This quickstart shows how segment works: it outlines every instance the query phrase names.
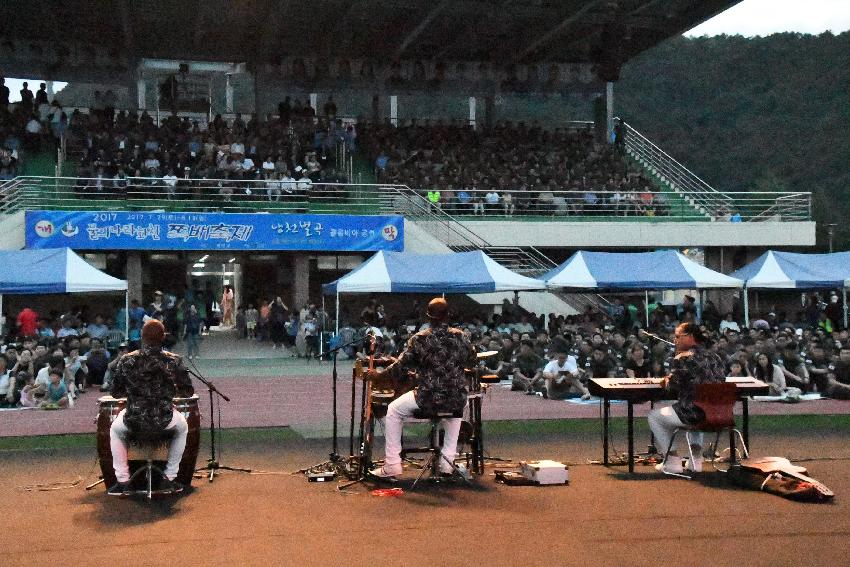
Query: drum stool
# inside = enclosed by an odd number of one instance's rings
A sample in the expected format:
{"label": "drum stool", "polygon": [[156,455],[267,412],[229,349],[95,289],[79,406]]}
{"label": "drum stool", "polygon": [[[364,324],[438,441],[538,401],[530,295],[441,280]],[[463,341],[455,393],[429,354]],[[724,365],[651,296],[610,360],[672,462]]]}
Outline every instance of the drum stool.
{"label": "drum stool", "polygon": [[[128,445],[128,461],[135,457],[133,460],[142,460],[146,461],[145,465],[137,469],[131,476],[127,484],[128,488],[143,474],[146,480],[146,490],[131,491],[134,494],[144,494],[151,500],[154,493],[161,494],[173,494],[173,491],[153,491],[153,473],[156,472],[161,479],[165,477],[165,472],[153,463],[158,460],[167,460],[167,453],[174,435],[174,429],[155,432],[135,433],[129,430],[125,439]],[[130,452],[134,453],[131,458]]]}
{"label": "drum stool", "polygon": [[463,416],[463,410],[456,412],[448,412],[426,413],[421,410],[417,410],[413,412],[412,417],[416,419],[430,420],[429,446],[422,451],[429,453],[429,457],[423,465],[422,469],[411,487],[415,487],[426,471],[430,470],[430,474],[429,478],[434,482],[441,482],[440,462],[443,460],[450,464],[453,470],[467,485],[471,485],[469,480],[454,463],[442,454],[442,444],[440,427],[440,422],[444,419],[456,418],[461,419]]}

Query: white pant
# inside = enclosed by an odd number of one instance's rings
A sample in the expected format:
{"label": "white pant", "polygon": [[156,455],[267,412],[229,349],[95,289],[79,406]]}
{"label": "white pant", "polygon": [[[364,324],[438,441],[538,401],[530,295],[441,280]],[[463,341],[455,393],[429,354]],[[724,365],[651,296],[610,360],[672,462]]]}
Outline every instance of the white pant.
{"label": "white pant", "polygon": [[[414,412],[420,409],[415,400],[414,392],[410,391],[404,394],[389,404],[385,421],[385,467],[389,470],[401,468],[402,433],[403,420],[411,418]],[[441,427],[445,431],[442,449],[442,455],[446,458],[441,460],[440,467],[443,472],[452,473],[452,468],[446,460],[453,462],[457,451],[457,441],[461,425],[462,419],[458,418],[441,419]]]}
{"label": "white pant", "polygon": [[[648,413],[648,420],[650,428],[655,438],[655,446],[661,453],[666,452],[675,429],[685,425],[678,416],[672,406],[667,406],[654,409]],[[690,432],[691,445],[701,445],[703,441],[703,434],[700,432]],[[675,451],[675,445],[670,449]]]}
{"label": "white pant", "polygon": [[[124,440],[128,431],[124,422],[125,408],[118,415],[112,424],[110,430],[110,444],[113,460],[113,466],[118,482],[126,482],[130,479],[127,444]],[[174,430],[175,432],[169,448],[167,465],[164,471],[165,477],[172,481],[176,477],[186,444],[188,429],[188,425],[183,415],[174,408],[172,419],[165,430]]]}

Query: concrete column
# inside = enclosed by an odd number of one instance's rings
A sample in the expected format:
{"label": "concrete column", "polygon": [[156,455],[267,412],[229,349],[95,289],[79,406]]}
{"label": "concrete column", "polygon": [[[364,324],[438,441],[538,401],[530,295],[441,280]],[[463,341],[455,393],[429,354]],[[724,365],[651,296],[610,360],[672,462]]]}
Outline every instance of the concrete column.
{"label": "concrete column", "polygon": [[489,95],[484,98],[484,122],[487,127],[492,127],[495,120],[495,99],[493,95]]}
{"label": "concrete column", "polygon": [[310,103],[311,107],[315,110],[316,116],[320,116],[320,111],[318,108],[318,97],[317,93],[310,93],[309,97],[310,99]]}
{"label": "concrete column", "polygon": [[46,85],[46,91],[48,99],[48,100],[52,102],[54,94],[53,85],[53,81],[51,80],[47,80],[49,81],[45,81]]}
{"label": "concrete column", "polygon": [[137,110],[143,110],[147,108],[146,99],[146,86],[145,82],[143,78],[139,78],[136,82],[137,98]]}
{"label": "concrete column", "polygon": [[614,83],[610,81],[606,83],[606,141],[610,144],[612,140],[614,111]]}
{"label": "concrete column", "polygon": [[128,251],[126,259],[126,279],[128,284],[129,300],[137,299],[144,305],[144,299],[142,295],[142,264],[141,253],[137,251]]}
{"label": "concrete column", "polygon": [[397,95],[390,95],[390,120],[393,125],[398,125],[398,99]]}
{"label": "concrete column", "polygon": [[469,110],[469,125],[475,128],[477,124],[476,123],[476,97],[472,96],[468,98]]}
{"label": "concrete column", "polygon": [[228,113],[234,113],[234,91],[233,87],[231,83],[231,74],[226,72],[225,99],[226,99],[225,104],[226,104],[225,111]]}
{"label": "concrete column", "polygon": [[293,305],[289,306],[294,310],[298,310],[309,302],[309,254],[305,253],[296,253],[293,257]]}

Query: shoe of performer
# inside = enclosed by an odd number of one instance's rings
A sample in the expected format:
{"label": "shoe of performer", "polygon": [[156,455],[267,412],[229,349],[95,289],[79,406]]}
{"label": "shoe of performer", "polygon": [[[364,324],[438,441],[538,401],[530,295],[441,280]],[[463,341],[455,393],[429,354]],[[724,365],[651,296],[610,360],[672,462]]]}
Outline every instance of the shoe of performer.
{"label": "shoe of performer", "polygon": [[592,396],[591,395],[590,393],[587,393],[581,396],[581,400],[584,401],[590,400]]}
{"label": "shoe of performer", "polygon": [[656,470],[660,472],[675,474],[681,474],[685,471],[682,466],[681,459],[678,455],[668,455],[662,463],[655,465]]}
{"label": "shoe of performer", "polygon": [[389,466],[384,465],[372,469],[368,472],[371,476],[383,479],[394,480],[398,476],[402,474],[402,469],[401,465],[395,466]]}
{"label": "shoe of performer", "polygon": [[69,408],[73,408],[75,403],[74,397],[69,393],[67,396],[68,402],[68,406]]}
{"label": "shoe of performer", "polygon": [[693,459],[688,459],[687,463],[687,467],[689,471],[698,473],[702,472],[703,468],[703,458],[701,454],[695,454]]}
{"label": "shoe of performer", "polygon": [[109,496],[123,496],[128,487],[128,483],[124,482],[117,482],[106,491]]}
{"label": "shoe of performer", "polygon": [[178,493],[183,491],[183,486],[179,483],[174,480],[163,478],[159,484],[158,490],[163,492]]}
{"label": "shoe of performer", "polygon": [[544,399],[548,399],[548,392],[546,388],[545,387],[541,390],[541,394]]}

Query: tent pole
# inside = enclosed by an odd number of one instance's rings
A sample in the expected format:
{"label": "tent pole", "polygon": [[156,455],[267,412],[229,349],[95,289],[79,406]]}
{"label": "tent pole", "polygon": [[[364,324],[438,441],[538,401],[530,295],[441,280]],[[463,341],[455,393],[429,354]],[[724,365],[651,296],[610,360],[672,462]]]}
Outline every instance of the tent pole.
{"label": "tent pole", "polygon": [[744,311],[745,327],[749,330],[749,314],[748,291],[748,287],[742,288],[744,303]]}
{"label": "tent pole", "polygon": [[[843,310],[843,323],[845,330],[848,326],[848,315],[847,294],[847,290],[846,286],[842,288]],[[0,295],[0,306],[2,306],[2,295]]]}
{"label": "tent pole", "polygon": [[646,327],[644,328],[648,329],[649,327],[649,316],[648,305],[649,307],[648,298],[648,290],[645,290],[645,323]]}
{"label": "tent pole", "polygon": [[339,293],[337,289],[336,296],[335,310],[336,330],[335,330],[337,337],[339,334],[339,308],[340,310],[339,303]]}
{"label": "tent pole", "polygon": [[322,323],[322,329],[319,336],[320,337],[319,344],[319,355],[320,359],[323,359],[324,334],[325,330],[324,328],[326,324],[325,297],[323,293],[322,298],[322,312],[324,315]]}
{"label": "tent pole", "polygon": [[124,327],[125,335],[125,341],[129,341],[129,287],[125,292],[125,323]]}
{"label": "tent pole", "polygon": [[[0,337],[6,337],[3,333],[4,329],[3,328],[3,294],[0,293]],[[846,314],[846,310],[845,309],[845,314]],[[845,316],[846,319],[846,315]]]}

